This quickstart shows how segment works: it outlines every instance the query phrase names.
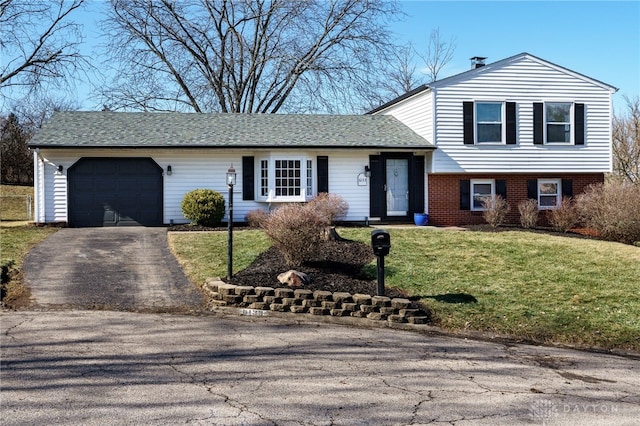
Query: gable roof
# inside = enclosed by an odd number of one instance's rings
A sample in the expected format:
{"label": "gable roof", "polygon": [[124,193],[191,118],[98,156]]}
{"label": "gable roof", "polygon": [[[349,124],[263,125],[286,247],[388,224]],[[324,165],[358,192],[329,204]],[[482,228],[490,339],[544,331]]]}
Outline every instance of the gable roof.
{"label": "gable roof", "polygon": [[29,145],[34,148],[43,147],[66,148],[70,147],[107,148],[117,147],[174,148],[202,148],[206,147],[225,148],[380,148],[407,149],[431,149],[435,147],[392,116],[350,115],[307,115],[199,113],[88,112],[55,112],[52,117],[33,138]]}
{"label": "gable roof", "polygon": [[488,71],[494,68],[499,68],[508,63],[521,59],[526,58],[555,69],[561,72],[572,75],[577,78],[587,81],[613,93],[619,90],[615,87],[600,81],[545,60],[525,52],[519,54],[476,68],[465,71],[461,73],[432,82],[428,84],[424,84],[406,93],[401,95],[390,101],[366,113],[367,114],[374,114],[398,103],[406,99],[423,92],[440,86],[444,86],[454,81],[463,80]]}

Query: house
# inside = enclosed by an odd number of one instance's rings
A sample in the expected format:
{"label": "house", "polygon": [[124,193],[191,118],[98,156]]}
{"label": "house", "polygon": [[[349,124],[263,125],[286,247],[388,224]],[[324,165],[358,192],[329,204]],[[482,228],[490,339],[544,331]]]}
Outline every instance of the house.
{"label": "house", "polygon": [[[560,203],[563,196],[572,196],[581,193],[588,185],[603,182],[605,174],[612,170],[612,95],[618,90],[609,85],[526,53],[522,53],[488,65],[481,56],[472,58],[472,68],[466,72],[422,86],[370,112],[374,115],[393,115],[437,148],[426,153],[426,207],[433,225],[456,225],[482,223],[482,200],[489,196],[502,195],[512,208],[507,221],[519,223],[518,203],[529,198],[536,199],[540,210],[553,209]],[[385,183],[372,178],[371,185],[380,188]]]}
{"label": "house", "polygon": [[[185,193],[198,188],[212,188],[227,197],[226,171],[232,166],[237,170],[237,182],[234,188],[234,222],[244,221],[248,212],[255,209],[271,209],[282,203],[307,201],[323,191],[341,195],[350,204],[346,220],[365,222],[371,218],[371,211],[385,210],[389,217],[406,220],[416,211],[424,210],[425,157],[434,147],[394,117],[382,115],[306,115],[86,112],[56,112],[29,144],[34,150],[35,222],[65,222],[74,227],[136,225],[156,226],[189,222],[182,215],[180,204]],[[379,163],[382,154],[396,174],[388,183],[387,199],[370,195],[370,166]]]}
{"label": "house", "polygon": [[579,194],[590,184],[601,182],[612,167],[611,128],[614,87],[525,53],[490,64],[476,56],[471,70],[419,87],[364,115],[292,115],[98,112],[56,112],[30,143],[34,151],[35,222],[65,222],[72,226],[158,225],[187,222],[179,207],[184,194],[195,188],[211,188],[227,196],[226,171],[232,164],[239,174],[234,190],[234,221],[244,221],[247,213],[255,209],[271,209],[282,203],[305,202],[322,191],[340,195],[350,204],[346,221],[412,222],[414,213],[427,212],[433,225],[457,225],[482,223],[482,199],[497,195],[505,197],[512,207],[507,220],[518,223],[517,203],[528,198],[536,199],[541,210],[555,208],[564,196]]}

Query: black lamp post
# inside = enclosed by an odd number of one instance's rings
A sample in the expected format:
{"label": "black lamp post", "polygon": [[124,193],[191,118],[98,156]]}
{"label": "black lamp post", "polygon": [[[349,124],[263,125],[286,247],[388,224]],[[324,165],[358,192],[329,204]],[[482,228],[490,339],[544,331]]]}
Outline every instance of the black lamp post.
{"label": "black lamp post", "polygon": [[226,174],[226,180],[229,190],[229,194],[228,199],[229,199],[228,222],[228,261],[227,280],[231,280],[232,275],[233,263],[233,254],[232,256],[233,248],[233,188],[236,183],[236,171],[231,163],[231,166],[228,170]]}

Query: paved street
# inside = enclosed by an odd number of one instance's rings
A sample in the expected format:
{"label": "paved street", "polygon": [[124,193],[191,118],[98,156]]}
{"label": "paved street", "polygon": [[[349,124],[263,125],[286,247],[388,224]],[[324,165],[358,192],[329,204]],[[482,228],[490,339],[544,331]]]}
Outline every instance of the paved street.
{"label": "paved street", "polygon": [[60,310],[1,312],[2,351],[1,392],[3,425],[54,424],[77,425],[129,424],[274,425],[397,425],[444,424],[467,425],[525,424],[532,425],[633,425],[640,419],[640,361],[633,359],[552,348],[482,342],[382,328],[355,327],[302,321],[293,315],[282,318],[245,317],[228,314],[231,310],[199,316],[100,311]]}

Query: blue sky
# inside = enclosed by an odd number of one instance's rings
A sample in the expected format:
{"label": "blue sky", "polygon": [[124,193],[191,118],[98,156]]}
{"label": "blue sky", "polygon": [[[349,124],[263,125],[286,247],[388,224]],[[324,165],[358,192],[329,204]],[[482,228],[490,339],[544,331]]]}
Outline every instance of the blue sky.
{"label": "blue sky", "polygon": [[[403,0],[398,3],[407,15],[403,20],[391,24],[399,44],[410,42],[421,52],[425,51],[431,30],[438,28],[443,39],[456,38],[455,57],[437,77],[443,78],[468,70],[471,56],[485,56],[490,63],[524,52],[528,53],[619,88],[613,98],[615,111],[624,111],[624,96],[640,96],[640,0],[624,1],[449,1]],[[87,0],[88,4],[84,11],[76,14],[75,19],[84,26],[84,33],[88,41],[83,50],[87,54],[93,54],[92,45],[99,42],[97,23],[101,16],[98,12],[106,3],[102,0]],[[95,101],[88,99],[88,84],[79,82],[77,87],[78,99],[82,109],[96,109]]]}
{"label": "blue sky", "polygon": [[418,50],[425,51],[431,29],[439,28],[441,37],[447,40],[454,36],[456,40],[456,49],[454,58],[438,77],[442,78],[470,69],[470,57],[477,56],[487,57],[487,63],[494,62],[522,52],[526,52],[559,65],[609,84],[620,89],[613,97],[615,111],[621,111],[624,107],[623,95],[640,97],[640,1],[468,1],[401,1],[401,5],[408,17],[393,26],[400,40],[411,41]]}

